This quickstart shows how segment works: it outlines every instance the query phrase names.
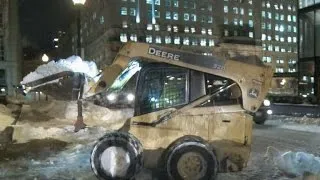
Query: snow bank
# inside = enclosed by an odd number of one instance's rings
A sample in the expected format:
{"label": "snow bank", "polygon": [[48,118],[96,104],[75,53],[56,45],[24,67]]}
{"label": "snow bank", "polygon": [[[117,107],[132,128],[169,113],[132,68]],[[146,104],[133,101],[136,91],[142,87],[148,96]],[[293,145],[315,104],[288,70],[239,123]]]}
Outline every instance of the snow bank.
{"label": "snow bank", "polygon": [[307,173],[314,175],[320,175],[320,157],[317,157],[311,154],[303,152],[294,152],[290,151],[284,152],[284,153],[273,147],[268,147],[266,156],[269,158],[271,157],[276,166],[283,172],[288,176],[294,177],[295,176],[303,176]]}
{"label": "snow bank", "polygon": [[21,83],[21,84],[25,84],[34,81],[48,76],[54,74],[59,73],[65,71],[70,71],[83,73],[87,75],[89,77],[93,78],[97,76],[99,72],[96,65],[93,61],[83,61],[80,57],[76,56],[72,56],[66,59],[61,59],[57,61],[50,61],[49,63],[41,65],[33,72],[29,73],[28,75],[24,77],[22,82]]}
{"label": "snow bank", "polygon": [[14,120],[13,116],[12,118],[11,110],[6,107],[5,105],[1,104],[0,105],[0,131],[4,130],[7,126],[11,125],[11,124]]}

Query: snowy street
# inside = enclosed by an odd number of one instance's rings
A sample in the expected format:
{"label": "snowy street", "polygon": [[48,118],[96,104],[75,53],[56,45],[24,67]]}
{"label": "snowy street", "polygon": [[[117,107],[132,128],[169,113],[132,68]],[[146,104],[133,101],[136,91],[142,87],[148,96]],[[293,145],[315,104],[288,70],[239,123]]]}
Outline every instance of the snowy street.
{"label": "snowy street", "polygon": [[[94,141],[100,137],[109,129],[118,128],[120,120],[111,122],[107,120],[116,116],[124,118],[128,117],[132,113],[129,109],[122,112],[108,110],[108,114],[113,114],[107,116],[103,113],[103,109],[95,111],[95,116],[89,112],[93,108],[98,108],[91,105],[84,105],[84,116],[90,127],[86,129],[74,134],[71,119],[75,118],[76,114],[67,113],[63,115],[64,112],[75,112],[75,104],[65,104],[61,102],[55,102],[48,105],[38,104],[24,107],[22,117],[22,121],[18,123],[18,128],[23,125],[28,127],[28,131],[24,130],[18,131],[15,137],[19,142],[10,145],[6,151],[0,152],[0,179],[55,179],[64,180],[74,179],[78,180],[95,179],[90,166],[90,155]],[[313,119],[312,124],[304,124],[312,120],[301,118],[291,118],[278,116],[274,117],[263,125],[254,125],[252,151],[248,167],[241,172],[224,174],[219,174],[219,179],[226,179],[230,180],[243,179],[259,179],[263,180],[270,179],[288,179],[281,174],[271,162],[265,160],[266,151],[268,146],[272,146],[282,151],[301,151],[320,156],[320,132],[317,119]],[[137,179],[162,179],[155,177],[151,178],[153,174],[148,170],[144,170]],[[104,124],[100,128],[89,125],[99,119],[102,119]]]}

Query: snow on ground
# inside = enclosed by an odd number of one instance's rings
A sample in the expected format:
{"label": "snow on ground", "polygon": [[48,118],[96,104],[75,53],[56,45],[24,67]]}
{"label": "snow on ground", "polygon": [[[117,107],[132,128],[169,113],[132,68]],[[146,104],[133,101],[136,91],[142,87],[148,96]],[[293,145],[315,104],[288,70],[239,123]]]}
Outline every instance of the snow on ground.
{"label": "snow on ground", "polygon": [[12,118],[11,110],[4,105],[2,104],[0,104],[0,131],[4,130],[5,127],[11,124],[14,120],[13,116]]}
{"label": "snow on ground", "polygon": [[69,71],[85,73],[87,76],[93,78],[97,76],[99,72],[96,65],[93,61],[83,61],[80,57],[76,56],[72,56],[66,59],[61,59],[57,61],[50,61],[49,63],[41,65],[33,72],[29,73],[28,75],[24,77],[22,82],[21,83],[21,84],[25,84],[42,78],[50,75],[65,71]]}
{"label": "snow on ground", "polygon": [[287,129],[301,131],[309,132],[320,133],[320,118],[310,118],[305,116],[303,117],[296,117],[286,116],[272,115],[265,123],[265,125],[271,125],[279,127],[277,128],[282,128]]}

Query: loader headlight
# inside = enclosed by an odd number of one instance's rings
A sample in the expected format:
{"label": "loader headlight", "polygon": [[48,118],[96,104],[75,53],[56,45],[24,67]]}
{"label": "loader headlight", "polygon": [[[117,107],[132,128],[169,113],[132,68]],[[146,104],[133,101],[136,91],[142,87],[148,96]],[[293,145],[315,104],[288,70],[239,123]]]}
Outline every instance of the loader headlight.
{"label": "loader headlight", "polygon": [[270,106],[270,104],[271,104],[269,100],[268,101],[267,99],[263,101],[264,106]]}
{"label": "loader headlight", "polygon": [[110,101],[114,101],[116,99],[116,95],[114,94],[109,94],[107,97],[108,100]]}
{"label": "loader headlight", "polygon": [[130,92],[127,96],[127,100],[130,102],[134,100],[135,98],[135,96],[131,93]]}

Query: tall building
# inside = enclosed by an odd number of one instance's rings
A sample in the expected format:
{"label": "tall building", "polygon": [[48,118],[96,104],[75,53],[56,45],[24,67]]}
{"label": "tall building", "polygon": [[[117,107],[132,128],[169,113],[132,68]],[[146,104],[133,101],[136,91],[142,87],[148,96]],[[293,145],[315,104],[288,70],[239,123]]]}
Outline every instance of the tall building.
{"label": "tall building", "polygon": [[300,95],[306,97],[315,95],[319,103],[320,97],[320,0],[299,0],[299,47],[299,87]]}
{"label": "tall building", "polygon": [[[262,52],[257,53],[263,62],[274,67],[275,77],[273,84],[273,93],[297,93],[296,89],[292,92],[297,73],[297,0],[221,0],[217,1],[211,0],[111,0],[107,1],[99,0],[88,0],[83,8],[81,31],[81,41],[85,51],[85,57],[94,60],[101,66],[110,64],[122,43],[129,41],[137,41],[172,46],[208,55],[215,53],[215,49],[223,44],[244,44],[261,47]],[[74,30],[72,41],[72,48],[74,53],[76,52],[77,40],[76,31]],[[241,46],[235,46],[241,51],[248,48],[241,48]],[[230,56],[235,52],[227,51]],[[237,48],[232,47],[233,51],[237,51]]]}
{"label": "tall building", "polygon": [[17,0],[0,0],[0,95],[7,95],[5,94],[13,95],[15,91],[14,86],[18,85],[21,79],[21,65],[22,57],[21,55],[22,51],[21,49],[18,19],[18,7]]}

